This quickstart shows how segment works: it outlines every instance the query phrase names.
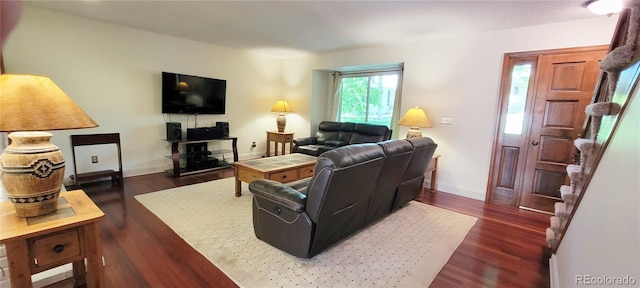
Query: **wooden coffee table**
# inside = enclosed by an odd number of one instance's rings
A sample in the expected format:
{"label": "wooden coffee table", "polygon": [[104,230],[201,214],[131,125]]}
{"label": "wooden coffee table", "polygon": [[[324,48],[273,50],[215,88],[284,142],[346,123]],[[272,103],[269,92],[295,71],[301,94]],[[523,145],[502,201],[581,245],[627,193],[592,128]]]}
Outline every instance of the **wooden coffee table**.
{"label": "wooden coffee table", "polygon": [[286,183],[313,176],[316,161],[317,157],[307,155],[298,153],[284,155],[244,161],[234,162],[235,186],[235,197],[241,197],[241,182],[249,183],[258,179],[271,179],[282,183]]}

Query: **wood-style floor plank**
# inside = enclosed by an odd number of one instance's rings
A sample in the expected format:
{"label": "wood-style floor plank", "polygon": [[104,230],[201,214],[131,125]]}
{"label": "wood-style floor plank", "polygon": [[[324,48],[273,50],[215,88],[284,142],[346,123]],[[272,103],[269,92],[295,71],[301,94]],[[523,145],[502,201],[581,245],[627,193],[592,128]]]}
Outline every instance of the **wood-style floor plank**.
{"label": "wood-style floor plank", "polygon": [[[81,187],[103,211],[106,216],[100,225],[106,264],[105,269],[106,287],[237,287],[234,282],[190,246],[161,221],[132,197],[136,195],[233,176],[233,169],[227,169],[177,178],[161,173],[125,178],[122,186],[114,185],[109,181],[85,184]],[[549,216],[519,209],[492,205],[476,200],[441,192],[433,193],[425,191],[422,201],[443,208],[477,217],[478,221],[433,282],[431,287],[549,287],[548,263],[544,253],[545,240],[544,231],[548,224]]]}

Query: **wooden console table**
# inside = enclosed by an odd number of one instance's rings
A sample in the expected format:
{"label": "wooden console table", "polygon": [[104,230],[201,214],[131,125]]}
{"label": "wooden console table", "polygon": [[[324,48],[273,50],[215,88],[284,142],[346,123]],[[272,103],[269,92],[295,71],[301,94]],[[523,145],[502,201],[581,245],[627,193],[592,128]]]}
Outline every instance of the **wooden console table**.
{"label": "wooden console table", "polygon": [[278,156],[278,143],[282,144],[281,150],[281,154],[284,155],[285,153],[285,144],[289,142],[289,153],[292,153],[294,133],[279,132],[271,131],[266,131],[267,136],[266,151],[266,156],[269,157],[270,155],[270,142],[275,142],[274,153],[275,156]]}
{"label": "wooden console table", "polygon": [[25,218],[17,217],[12,202],[0,202],[0,228],[0,244],[5,244],[10,276],[11,287],[33,287],[31,275],[69,263],[73,263],[73,277],[75,281],[74,286],[78,287],[86,284],[87,287],[104,287],[104,269],[102,259],[102,246],[99,223],[104,218],[104,214],[81,189],[60,193],[58,208],[56,212],[40,216]]}

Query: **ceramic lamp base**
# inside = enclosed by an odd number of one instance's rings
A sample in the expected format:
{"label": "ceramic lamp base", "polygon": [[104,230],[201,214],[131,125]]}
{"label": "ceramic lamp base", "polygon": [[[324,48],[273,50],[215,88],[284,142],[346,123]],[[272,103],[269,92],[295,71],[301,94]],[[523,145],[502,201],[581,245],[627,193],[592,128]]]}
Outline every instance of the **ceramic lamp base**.
{"label": "ceramic lamp base", "polygon": [[285,131],[286,123],[286,118],[284,114],[282,113],[280,113],[277,118],[277,124],[278,132],[282,133]]}
{"label": "ceramic lamp base", "polygon": [[59,148],[49,141],[53,134],[45,132],[15,132],[8,135],[12,143],[5,149],[1,157],[2,173],[1,179],[9,199],[14,205],[17,217],[30,217],[43,215],[56,211],[58,202],[58,197],[63,183],[65,164],[63,155]]}
{"label": "ceramic lamp base", "polygon": [[422,134],[418,127],[410,127],[410,128],[407,133],[406,138],[418,138],[422,137]]}

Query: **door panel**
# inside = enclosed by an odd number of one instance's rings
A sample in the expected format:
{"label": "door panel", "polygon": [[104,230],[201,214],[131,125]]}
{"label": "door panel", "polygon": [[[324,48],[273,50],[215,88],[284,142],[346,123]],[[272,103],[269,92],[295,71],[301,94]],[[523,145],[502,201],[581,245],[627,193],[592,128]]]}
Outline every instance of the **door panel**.
{"label": "door panel", "polygon": [[499,173],[498,178],[498,187],[513,190],[515,187],[516,177],[518,158],[520,154],[520,151],[519,147],[510,147],[506,146],[502,148],[502,152]]}
{"label": "door panel", "polygon": [[523,179],[523,189],[521,193],[520,207],[553,213],[554,203],[560,200],[560,186],[568,184],[569,179],[566,175],[566,168],[571,162],[575,149],[573,145],[573,140],[579,137],[586,117],[585,108],[589,103],[593,95],[599,73],[599,62],[606,54],[606,50],[589,52],[542,55],[538,64],[540,76],[536,88],[535,101],[529,138],[531,145],[528,147]]}
{"label": "door panel", "polygon": [[533,94],[531,87],[533,86],[537,62],[537,55],[532,55],[525,53],[513,55],[509,54],[505,55],[501,88],[501,98],[499,104],[500,117],[496,133],[487,193],[487,202],[497,204],[517,206],[519,202],[519,197],[524,159],[525,154],[522,148],[526,146],[527,132],[531,105],[530,100]]}
{"label": "door panel", "polygon": [[568,158],[572,151],[573,142],[571,138],[560,137],[552,136],[541,136],[540,144],[540,151],[539,155],[538,162],[557,163],[567,163],[569,159]]}

